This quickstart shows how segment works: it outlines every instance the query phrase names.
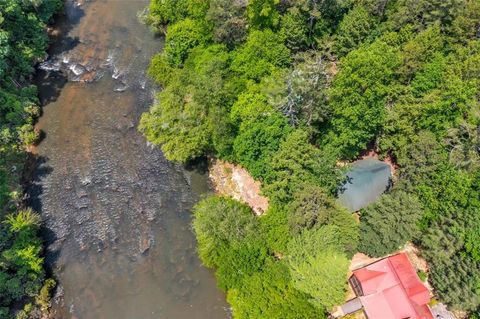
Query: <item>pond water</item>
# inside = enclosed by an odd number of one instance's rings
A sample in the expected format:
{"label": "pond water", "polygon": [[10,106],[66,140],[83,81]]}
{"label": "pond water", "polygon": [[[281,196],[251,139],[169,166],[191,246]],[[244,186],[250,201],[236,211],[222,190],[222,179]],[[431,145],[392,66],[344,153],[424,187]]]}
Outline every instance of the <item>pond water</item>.
{"label": "pond water", "polygon": [[43,234],[47,242],[46,262],[59,284],[54,300],[53,318],[72,318],[87,319],[116,318],[221,319],[229,316],[224,294],[217,289],[213,273],[201,266],[196,254],[196,243],[191,228],[191,206],[209,190],[206,175],[185,169],[181,166],[167,162],[159,149],[147,144],[142,135],[136,129],[140,115],[153,101],[153,88],[146,78],[145,72],[152,55],[162,48],[162,40],[153,36],[138,20],[137,13],[148,5],[148,0],[113,0],[81,1],[66,0],[65,17],[60,17],[56,26],[60,34],[51,48],[49,59],[40,65],[36,79],[44,112],[36,127],[43,131],[43,140],[34,151],[36,158],[36,168],[29,192],[31,205],[40,212],[44,221]]}
{"label": "pond water", "polygon": [[390,184],[391,173],[391,169],[389,165],[383,162],[373,158],[368,158],[352,163],[351,168],[346,174],[346,180],[341,188],[338,196],[340,203],[353,212],[365,207],[379,198],[382,193],[386,191]]}

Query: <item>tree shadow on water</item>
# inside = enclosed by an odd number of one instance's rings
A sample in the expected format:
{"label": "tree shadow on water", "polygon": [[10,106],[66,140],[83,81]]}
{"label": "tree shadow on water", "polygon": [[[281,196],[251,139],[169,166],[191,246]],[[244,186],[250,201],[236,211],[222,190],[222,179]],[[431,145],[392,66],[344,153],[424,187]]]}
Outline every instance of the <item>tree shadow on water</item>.
{"label": "tree shadow on water", "polygon": [[23,179],[24,181],[24,188],[26,191],[26,201],[27,205],[36,211],[41,214],[42,212],[41,196],[43,193],[43,184],[42,182],[45,177],[53,171],[52,167],[48,165],[48,158],[43,156],[35,155],[37,154],[28,153],[28,158],[25,167]]}
{"label": "tree shadow on water", "polygon": [[208,173],[209,161],[207,157],[203,156],[190,160],[184,164],[184,168],[188,171],[191,172],[195,172],[202,175]]}
{"label": "tree shadow on water", "polygon": [[47,51],[50,56],[54,55],[58,55],[66,51],[73,49],[76,45],[80,43],[79,39],[68,36],[68,34],[80,21],[85,15],[85,13],[82,7],[77,5],[72,1],[66,1],[63,10],[52,19],[56,22],[52,26],[53,32],[50,33],[52,44]]}
{"label": "tree shadow on water", "polygon": [[[66,1],[63,11],[54,17],[55,24],[51,26],[50,39],[51,44],[47,51],[50,60],[54,61],[61,59],[62,54],[75,48],[82,41],[77,37],[72,37],[67,34],[77,25],[85,14],[82,8],[71,1]],[[50,103],[56,101],[62,89],[68,81],[67,73],[59,68],[54,67],[50,70],[41,69],[37,66],[33,82],[38,87],[38,94],[41,106],[45,106]],[[57,61],[59,64],[61,61]]]}
{"label": "tree shadow on water", "polygon": [[[53,168],[48,163],[49,159],[47,157],[34,154],[28,152],[28,158],[25,167],[23,179],[24,181],[24,188],[26,192],[25,203],[35,211],[42,215],[42,195],[44,191],[43,180],[44,182],[45,177],[53,172]],[[45,256],[45,266],[48,277],[52,277],[55,264],[60,255],[60,251],[55,249],[47,249]],[[58,238],[54,232],[43,224],[40,229],[40,234],[45,244],[45,247],[50,247],[50,245],[56,242]]]}
{"label": "tree shadow on water", "polygon": [[40,230],[40,234],[44,241],[46,249],[45,253],[44,266],[46,271],[47,277],[52,278],[55,274],[55,268],[60,257],[60,249],[51,249],[51,245],[56,242],[58,238],[54,231],[53,231],[47,227],[42,226]]}
{"label": "tree shadow on water", "polygon": [[349,184],[350,185],[353,184],[353,178],[348,175],[348,174],[344,176],[342,180],[337,187],[335,194],[337,196],[344,193],[347,189]]}
{"label": "tree shadow on water", "polygon": [[67,76],[60,71],[53,72],[44,70],[38,69],[35,78],[35,84],[38,89],[38,95],[41,107],[43,107],[57,100],[63,88],[68,81]]}

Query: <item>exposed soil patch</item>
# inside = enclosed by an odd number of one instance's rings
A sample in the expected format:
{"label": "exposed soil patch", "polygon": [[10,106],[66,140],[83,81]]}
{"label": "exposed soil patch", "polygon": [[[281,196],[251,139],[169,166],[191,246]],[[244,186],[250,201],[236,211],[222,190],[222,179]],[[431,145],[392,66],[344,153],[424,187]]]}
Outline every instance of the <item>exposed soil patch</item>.
{"label": "exposed soil patch", "polygon": [[349,277],[353,271],[360,268],[364,267],[377,261],[381,259],[382,258],[374,258],[362,253],[356,253],[353,257],[350,264],[349,269]]}
{"label": "exposed soil patch", "polygon": [[331,61],[330,65],[329,63],[328,73],[331,78],[333,78],[338,72],[337,61],[335,60],[333,61]]}
{"label": "exposed soil patch", "polygon": [[245,203],[251,207],[255,214],[260,215],[264,213],[268,208],[268,198],[261,195],[261,184],[259,181],[255,181],[251,175],[243,168],[241,166],[215,159],[211,159],[209,165],[209,177],[213,184],[216,192],[220,194],[230,196],[240,201]]}

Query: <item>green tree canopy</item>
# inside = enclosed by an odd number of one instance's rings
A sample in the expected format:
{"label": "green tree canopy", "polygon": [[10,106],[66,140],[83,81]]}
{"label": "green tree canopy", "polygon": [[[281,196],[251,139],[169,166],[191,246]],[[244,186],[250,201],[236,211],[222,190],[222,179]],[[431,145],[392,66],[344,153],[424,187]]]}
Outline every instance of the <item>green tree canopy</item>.
{"label": "green tree canopy", "polygon": [[293,7],[288,10],[286,14],[281,17],[280,24],[280,34],[284,40],[287,47],[293,52],[297,52],[306,49],[311,42],[309,36],[308,24],[306,22],[306,18],[302,11],[297,7]]}
{"label": "green tree canopy", "polygon": [[350,254],[355,253],[358,241],[358,224],[353,215],[344,208],[338,205],[334,199],[319,186],[311,184],[305,184],[296,191],[292,200],[288,207],[288,221],[291,234],[297,235],[303,231],[328,225],[333,225],[337,227],[337,231],[342,243],[342,249]]}
{"label": "green tree canopy", "polygon": [[167,159],[184,162],[209,152],[217,151],[221,154],[228,153],[230,124],[226,115],[228,110],[225,106],[230,104],[229,94],[228,90],[224,90],[228,65],[228,55],[223,45],[214,45],[206,49],[198,48],[193,50],[183,69],[177,69],[171,74],[167,87],[157,96],[160,102],[147,113],[142,116],[139,128],[143,131],[149,141],[153,143],[162,145],[162,149]]}
{"label": "green tree canopy", "polygon": [[273,105],[287,117],[292,125],[306,128],[313,133],[318,133],[318,131],[331,117],[331,109],[327,99],[327,90],[330,83],[327,69],[328,63],[321,53],[313,51],[296,54],[295,61],[292,69],[287,75],[281,74],[276,74],[270,78],[264,79],[264,91],[269,97]]}
{"label": "green tree canopy", "polygon": [[227,298],[228,302],[232,305],[233,316],[238,319],[295,319],[326,318],[323,311],[310,304],[308,301],[309,296],[304,293],[299,291],[292,286],[288,269],[280,262],[269,262],[263,270],[245,279],[241,287],[229,291]]}
{"label": "green tree canopy", "polygon": [[255,273],[263,270],[266,260],[270,258],[268,250],[262,239],[256,236],[254,237],[248,237],[240,241],[235,241],[225,250],[219,255],[218,268],[216,274],[219,287],[226,291],[235,288],[241,288],[245,279],[251,276]]}
{"label": "green tree canopy", "polygon": [[267,176],[270,166],[271,157],[278,149],[282,140],[293,130],[288,124],[287,121],[281,114],[273,113],[271,115],[251,121],[246,121],[241,124],[239,133],[235,139],[233,146],[234,155],[236,160],[251,173],[253,177],[259,179]]}
{"label": "green tree canopy", "polygon": [[204,264],[209,267],[218,266],[220,257],[223,251],[232,245],[241,241],[248,236],[253,236],[257,230],[258,222],[249,207],[230,198],[215,196],[211,196],[199,202],[194,208],[193,228],[197,237],[199,254]]}
{"label": "green tree canopy", "polygon": [[15,214],[9,214],[0,229],[0,246],[2,249],[0,256],[0,293],[2,297],[0,299],[0,307],[7,307],[14,302],[21,302],[22,298],[30,297],[34,297],[39,291],[45,278],[45,272],[43,268],[43,258],[40,256],[42,251],[42,243],[38,235],[40,223],[40,217],[30,209],[26,209]]}
{"label": "green tree canopy", "polygon": [[183,64],[188,55],[190,49],[201,44],[205,44],[209,41],[210,35],[208,27],[204,22],[187,18],[169,26],[165,42],[165,45],[163,53],[170,65],[177,66]]}
{"label": "green tree canopy", "polygon": [[365,149],[368,143],[374,140],[384,124],[387,102],[392,89],[390,85],[395,77],[395,71],[400,61],[397,49],[381,41],[377,41],[372,44],[351,52],[341,62],[341,69],[333,80],[330,95],[330,101],[333,111],[331,123],[331,130],[327,141],[339,149],[344,158],[354,158],[360,150]]}
{"label": "green tree canopy", "polygon": [[244,45],[232,53],[233,55],[231,70],[238,76],[246,80],[250,80],[259,81],[262,77],[270,74],[279,68],[288,67],[290,63],[290,53],[288,49],[282,42],[280,36],[269,29],[261,31],[254,31],[250,32]]}
{"label": "green tree canopy", "polygon": [[390,193],[382,195],[380,200],[361,210],[361,215],[360,232],[361,236],[359,248],[363,252],[370,256],[376,257],[380,257],[393,252],[397,250],[407,242],[415,238],[419,233],[418,224],[423,215],[422,207],[417,198],[400,189],[395,189]]}
{"label": "green tree canopy", "polygon": [[278,0],[249,0],[248,3],[247,10],[249,22],[252,27],[257,29],[268,28],[272,28],[278,25],[279,21],[280,15],[276,8],[280,1]]}
{"label": "green tree canopy", "polygon": [[335,164],[332,158],[322,152],[308,142],[308,133],[300,129],[298,129],[285,136],[284,140],[280,143],[278,150],[268,160],[269,165],[268,174],[265,174],[263,191],[273,200],[283,203],[288,203],[292,198],[293,192],[305,183],[312,183],[323,186],[330,192],[335,190],[340,179],[340,174],[335,168]]}
{"label": "green tree canopy", "polygon": [[253,122],[269,116],[275,112],[273,106],[269,103],[267,95],[262,92],[258,84],[250,84],[245,91],[240,94],[231,109],[230,114],[231,121],[238,127],[240,126],[242,122]]}
{"label": "green tree canopy", "polygon": [[349,261],[342,251],[342,246],[337,235],[335,226],[324,226],[317,229],[304,231],[301,235],[292,239],[288,246],[288,250],[287,263],[290,270],[294,286],[298,289],[312,296],[311,303],[328,311],[335,305],[341,304],[344,300],[346,287],[345,279],[347,276]]}
{"label": "green tree canopy", "polygon": [[209,9],[207,13],[207,20],[214,25],[213,38],[216,42],[225,43],[230,49],[243,42],[247,35],[247,25],[248,23],[246,15],[246,4],[242,1],[220,0],[211,0]]}
{"label": "green tree canopy", "polygon": [[338,30],[336,35],[335,50],[339,56],[343,56],[352,50],[357,48],[361,44],[371,35],[376,23],[375,18],[362,6],[356,6],[346,14],[338,26]]}
{"label": "green tree canopy", "polygon": [[209,6],[209,0],[151,0],[149,6],[149,12],[146,18],[146,23],[150,25],[155,31],[165,33],[167,25],[175,23],[188,17],[198,19],[204,18]]}
{"label": "green tree canopy", "polygon": [[386,14],[388,18],[385,24],[389,29],[398,30],[408,24],[412,25],[417,31],[422,30],[435,23],[440,23],[445,28],[451,25],[452,22],[461,11],[459,9],[468,1],[456,0],[401,0],[396,2],[394,6],[389,6]]}

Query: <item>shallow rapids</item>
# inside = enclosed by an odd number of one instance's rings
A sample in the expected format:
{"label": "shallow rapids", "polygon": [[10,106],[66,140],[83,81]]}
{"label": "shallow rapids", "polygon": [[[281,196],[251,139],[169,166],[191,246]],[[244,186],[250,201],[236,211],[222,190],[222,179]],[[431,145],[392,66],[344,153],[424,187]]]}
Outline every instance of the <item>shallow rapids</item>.
{"label": "shallow rapids", "polygon": [[40,89],[40,98],[44,105],[43,114],[36,127],[43,132],[43,140],[34,151],[37,155],[35,176],[29,191],[32,206],[41,212],[44,222],[44,236],[48,242],[47,262],[59,284],[54,301],[54,317],[87,319],[116,318],[220,319],[229,317],[224,294],[217,289],[213,273],[201,266],[196,254],[196,244],[190,226],[190,211],[192,206],[208,189],[206,175],[192,171],[166,161],[158,148],[148,145],[136,128],[140,114],[153,102],[153,87],[146,79],[146,69],[151,56],[161,48],[162,40],[153,36],[139,21],[137,14],[148,4],[148,0],[112,0],[80,1],[67,1],[64,17],[54,26],[59,34],[51,49],[49,58],[39,66],[36,80]]}

